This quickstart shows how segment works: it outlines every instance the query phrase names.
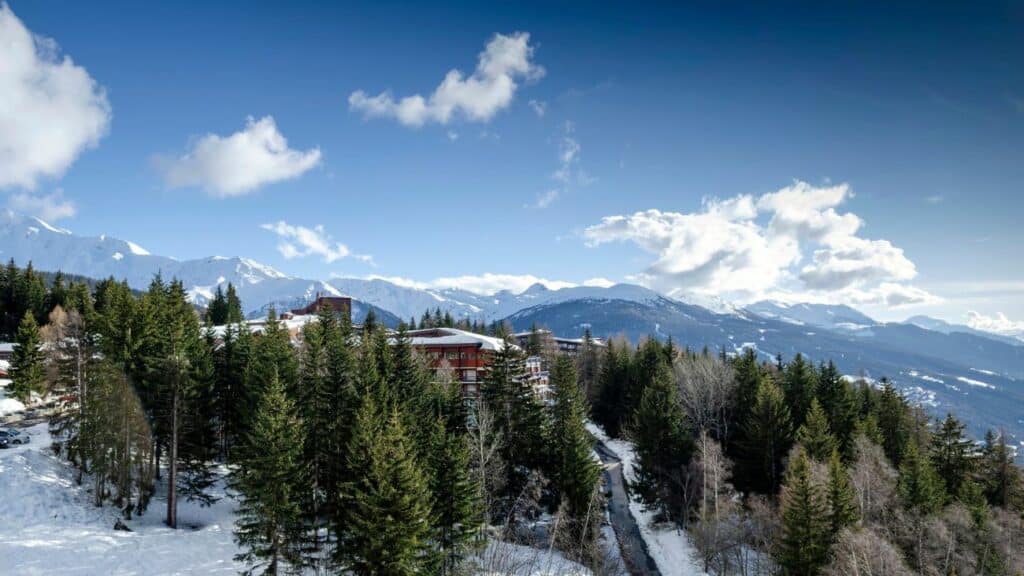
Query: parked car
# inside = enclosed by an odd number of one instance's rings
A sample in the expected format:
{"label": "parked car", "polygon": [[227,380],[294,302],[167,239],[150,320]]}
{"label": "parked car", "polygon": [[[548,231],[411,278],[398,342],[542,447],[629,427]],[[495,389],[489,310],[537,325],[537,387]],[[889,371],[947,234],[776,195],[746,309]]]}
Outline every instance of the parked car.
{"label": "parked car", "polygon": [[10,446],[8,438],[5,436],[0,436],[0,449],[4,449],[9,447]]}
{"label": "parked car", "polygon": [[6,429],[0,429],[0,438],[7,440],[10,445],[26,444],[30,442],[31,438],[29,434],[20,430],[12,428],[8,428]]}

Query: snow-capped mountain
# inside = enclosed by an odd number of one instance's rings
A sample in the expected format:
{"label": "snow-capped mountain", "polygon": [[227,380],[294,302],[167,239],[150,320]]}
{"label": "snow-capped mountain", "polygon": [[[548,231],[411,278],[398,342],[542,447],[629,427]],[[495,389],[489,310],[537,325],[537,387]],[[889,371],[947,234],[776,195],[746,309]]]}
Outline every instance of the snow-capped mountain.
{"label": "snow-capped mountain", "polygon": [[876,320],[846,305],[837,305],[806,303],[789,304],[777,301],[765,300],[746,306],[746,310],[763,318],[774,319],[791,324],[809,326],[853,333],[862,332],[879,323]]}
{"label": "snow-capped mountain", "polygon": [[317,294],[344,295],[391,313],[403,319],[418,318],[427,310],[441,309],[455,316],[489,321],[502,319],[521,309],[533,306],[588,298],[625,300],[642,303],[663,298],[656,293],[640,286],[621,284],[610,287],[577,287],[552,290],[538,283],[520,293],[501,291],[489,296],[453,288],[425,289],[403,286],[381,279],[337,278],[329,282],[291,277],[269,266],[247,258],[214,256],[183,261],[152,254],[137,244],[105,235],[93,237],[77,235],[68,230],[53,226],[41,220],[7,211],[0,218],[0,259],[13,258],[20,266],[31,262],[38,270],[59,271],[95,278],[113,277],[127,282],[132,288],[145,289],[157,272],[167,279],[176,278],[181,280],[193,301],[201,306],[212,297],[218,285],[234,284],[248,314],[257,313],[272,304],[283,309],[309,301]]}
{"label": "snow-capped mountain", "polygon": [[965,325],[957,324],[953,324],[940,319],[922,315],[917,315],[907,319],[904,323],[911,324],[926,329],[946,334],[950,334],[960,332],[980,336],[1015,345],[1024,345],[1024,335],[1007,335],[984,331]]}
{"label": "snow-capped mountain", "polygon": [[283,306],[298,301],[305,301],[319,293],[339,295],[337,289],[324,282],[290,277],[268,266],[247,258],[217,256],[183,261],[151,254],[138,244],[104,235],[94,237],[80,236],[37,219],[7,212],[0,219],[0,259],[14,259],[20,266],[31,262],[38,270],[57,271],[97,278],[113,277],[127,282],[133,288],[144,289],[158,272],[167,280],[174,278],[180,279],[195,303],[202,304],[211,298],[218,285],[235,284],[247,312],[256,311],[271,303]]}

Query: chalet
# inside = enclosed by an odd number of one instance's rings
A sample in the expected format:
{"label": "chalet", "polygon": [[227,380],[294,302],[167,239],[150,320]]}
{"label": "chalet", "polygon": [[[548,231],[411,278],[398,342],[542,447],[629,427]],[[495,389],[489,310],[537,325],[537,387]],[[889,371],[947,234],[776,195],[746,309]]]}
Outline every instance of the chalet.
{"label": "chalet", "polygon": [[453,371],[456,377],[462,384],[464,395],[475,396],[479,390],[479,384],[483,379],[493,360],[495,353],[504,349],[505,343],[501,339],[452,328],[432,328],[411,331],[407,333],[413,348],[427,359],[428,366],[434,370],[448,369]]}

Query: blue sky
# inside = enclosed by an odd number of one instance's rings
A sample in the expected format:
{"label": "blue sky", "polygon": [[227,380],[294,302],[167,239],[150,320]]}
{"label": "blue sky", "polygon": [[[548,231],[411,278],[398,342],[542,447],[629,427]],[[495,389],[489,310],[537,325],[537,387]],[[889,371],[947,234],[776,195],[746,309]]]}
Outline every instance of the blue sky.
{"label": "blue sky", "polygon": [[[852,303],[886,320],[923,312],[960,322],[1024,322],[1024,227],[1024,8],[1010,5],[960,6],[806,3],[665,6],[584,2],[426,5],[419,3],[233,3],[77,3],[35,0],[8,2],[4,42],[21,27],[36,35],[35,52],[20,64],[56,68],[66,55],[85,76],[52,110],[17,79],[0,78],[30,95],[0,110],[0,119],[27,135],[0,136],[0,188],[12,208],[48,215],[79,234],[111,234],[177,258],[243,254],[303,277],[380,275],[428,285],[523,286],[525,275],[572,284],[594,279],[641,282],[670,295],[745,300],[767,297]],[[401,97],[423,95],[423,106],[398,110]],[[3,152],[35,147],[54,158]],[[462,72],[444,91],[438,88],[453,69]]]}

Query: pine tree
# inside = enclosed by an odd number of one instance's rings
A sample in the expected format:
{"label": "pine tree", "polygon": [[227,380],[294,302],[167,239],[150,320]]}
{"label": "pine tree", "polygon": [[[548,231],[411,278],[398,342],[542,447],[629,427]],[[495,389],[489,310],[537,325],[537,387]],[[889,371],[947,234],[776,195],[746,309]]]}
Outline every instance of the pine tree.
{"label": "pine tree", "polygon": [[603,428],[610,437],[617,438],[621,436],[623,420],[622,409],[624,401],[629,354],[628,348],[623,345],[623,350],[619,350],[614,341],[608,341],[599,378],[599,389],[597,402],[593,405],[593,417]]}
{"label": "pine tree", "polygon": [[220,285],[218,285],[214,294],[213,299],[209,302],[206,313],[206,320],[213,325],[222,325],[227,323],[228,319],[228,303],[224,293]]}
{"label": "pine tree", "polygon": [[11,389],[14,396],[23,402],[28,400],[33,393],[39,394],[43,393],[46,383],[38,324],[33,314],[24,314],[17,331],[10,369],[12,381]]}
{"label": "pine tree", "polygon": [[[304,447],[302,461],[304,465],[304,488],[297,494],[307,524],[313,550],[319,550],[321,522],[325,519],[325,507],[328,491],[335,488],[328,483],[330,464],[329,459],[335,456],[329,448],[331,440],[329,432],[335,417],[333,391],[329,384],[327,360],[324,339],[324,328],[331,326],[322,322],[311,322],[303,325],[299,393],[298,400],[299,414],[304,426]],[[321,314],[321,319],[331,322]]]}
{"label": "pine tree", "polygon": [[455,574],[460,564],[472,551],[475,541],[481,530],[481,515],[480,488],[472,477],[469,468],[469,451],[465,435],[448,430],[443,418],[439,418],[434,422],[430,454],[431,468],[430,488],[433,498],[432,516],[433,539],[437,561],[436,572],[445,575]]}
{"label": "pine tree", "polygon": [[241,301],[233,284],[229,282],[227,288],[226,298],[227,306],[226,323],[237,324],[243,322],[244,318]]}
{"label": "pine tree", "polygon": [[964,434],[964,425],[948,412],[946,417],[932,437],[931,452],[931,463],[939,477],[943,480],[947,494],[954,496],[959,495],[963,484],[969,480],[973,473],[975,461],[973,444]]}
{"label": "pine tree", "polygon": [[302,471],[303,427],[294,404],[285,392],[284,387],[271,369],[257,409],[240,467],[233,478],[233,484],[241,496],[234,534],[238,544],[246,550],[234,558],[251,566],[246,572],[275,575],[284,570],[283,562],[296,566],[301,561],[298,552],[301,535],[301,510],[300,505],[303,475]]}
{"label": "pine tree", "polygon": [[903,456],[900,471],[898,486],[898,492],[905,507],[921,514],[926,515],[936,512],[943,506],[945,498],[942,480],[938,476],[927,457],[921,454],[915,441],[911,439],[902,451]]}
{"label": "pine tree", "polygon": [[811,405],[811,401],[815,397],[817,382],[817,374],[811,364],[806,360],[799,352],[785,368],[782,379],[782,388],[791,413],[794,427],[798,428],[803,424]]}
{"label": "pine tree", "polygon": [[339,564],[356,575],[389,575],[400,576],[424,573],[430,564],[431,495],[422,471],[415,460],[411,443],[404,429],[401,415],[395,410],[386,418],[380,413],[372,397],[366,397],[357,415],[349,452],[350,481],[346,485],[346,505],[350,507],[348,523],[337,551]]}
{"label": "pine tree", "polygon": [[842,529],[855,523],[858,515],[854,492],[848,472],[842,462],[838,450],[834,450],[829,460],[828,467],[829,478],[826,492],[829,509],[829,520],[832,538],[835,539]]}
{"label": "pine tree", "polygon": [[553,462],[552,479],[568,517],[562,520],[567,538],[562,543],[563,548],[573,553],[584,548],[596,538],[596,521],[600,515],[600,511],[592,508],[594,491],[600,478],[600,468],[592,458],[592,441],[585,427],[586,415],[586,405],[577,383],[576,371],[570,358],[564,355],[558,357],[551,373],[551,384],[555,392],[552,429],[557,432],[552,436]]}
{"label": "pine tree", "polygon": [[745,477],[751,489],[768,494],[774,493],[782,479],[782,462],[792,443],[792,426],[789,412],[781,389],[767,376],[762,376],[755,399],[754,405],[743,431],[745,439],[741,447],[742,463],[745,470]]}
{"label": "pine tree", "polygon": [[1024,495],[1022,489],[1022,479],[1020,471],[1013,463],[1013,456],[1007,444],[1005,432],[997,436],[991,429],[986,433],[980,466],[980,481],[984,495],[990,504],[1008,509],[1024,509]]}
{"label": "pine tree", "polygon": [[656,509],[669,518],[681,521],[687,512],[679,498],[682,493],[680,482],[692,452],[692,441],[674,383],[666,367],[662,366],[654,375],[652,381],[645,385],[639,406],[634,414],[631,435],[636,447],[637,465],[636,469],[638,494],[649,509]]}
{"label": "pine tree", "polygon": [[787,472],[782,503],[782,536],[776,558],[788,576],[807,576],[817,574],[827,560],[831,537],[827,502],[819,486],[814,483],[811,477],[809,461],[803,451],[799,450],[791,463]]}
{"label": "pine tree", "polygon": [[835,438],[842,457],[848,462],[854,458],[854,437],[857,421],[857,404],[854,391],[850,383],[843,378],[835,364],[830,360],[827,364],[823,364],[819,369],[818,380],[816,391],[821,406],[828,418],[830,430]]}
{"label": "pine tree", "polygon": [[909,435],[908,415],[909,409],[905,401],[886,378],[882,378],[883,387],[878,399],[877,415],[878,425],[883,440],[882,444],[887,456],[895,467],[899,467],[902,459],[902,449],[906,446]]}
{"label": "pine tree", "polygon": [[802,426],[798,429],[796,437],[811,459],[819,462],[823,462],[830,457],[837,446],[835,439],[831,432],[827,416],[816,398],[811,401],[806,420]]}

